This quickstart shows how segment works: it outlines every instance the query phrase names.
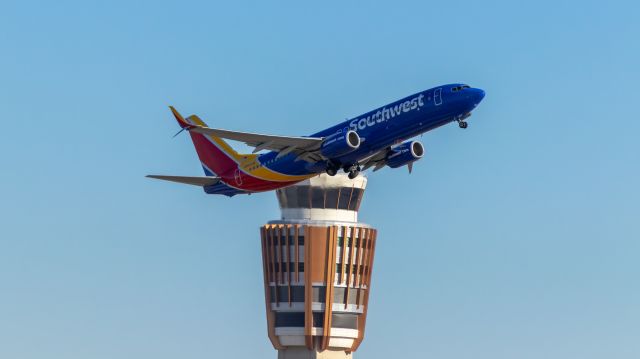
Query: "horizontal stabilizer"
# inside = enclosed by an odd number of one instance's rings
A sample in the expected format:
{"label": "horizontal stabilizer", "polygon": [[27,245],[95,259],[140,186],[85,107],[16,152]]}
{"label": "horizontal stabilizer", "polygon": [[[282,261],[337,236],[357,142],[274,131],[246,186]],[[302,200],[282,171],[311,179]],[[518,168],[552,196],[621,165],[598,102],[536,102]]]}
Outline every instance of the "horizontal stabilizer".
{"label": "horizontal stabilizer", "polygon": [[176,176],[154,175],[148,175],[145,177],[151,178],[191,185],[199,186],[203,187],[213,185],[220,182],[220,177],[208,176]]}

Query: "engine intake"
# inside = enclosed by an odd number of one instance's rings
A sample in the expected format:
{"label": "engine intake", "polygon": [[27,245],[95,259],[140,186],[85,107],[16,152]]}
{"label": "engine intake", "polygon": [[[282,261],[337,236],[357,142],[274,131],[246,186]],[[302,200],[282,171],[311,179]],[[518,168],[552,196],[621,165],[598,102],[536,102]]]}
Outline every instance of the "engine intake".
{"label": "engine intake", "polygon": [[387,165],[392,168],[398,168],[413,162],[423,157],[425,152],[424,147],[421,142],[417,141],[409,141],[403,143],[397,147],[393,148],[387,158]]}
{"label": "engine intake", "polygon": [[328,137],[324,140],[321,146],[321,151],[322,155],[328,158],[333,158],[352,152],[359,148],[361,141],[356,131],[351,130],[344,133],[338,133]]}

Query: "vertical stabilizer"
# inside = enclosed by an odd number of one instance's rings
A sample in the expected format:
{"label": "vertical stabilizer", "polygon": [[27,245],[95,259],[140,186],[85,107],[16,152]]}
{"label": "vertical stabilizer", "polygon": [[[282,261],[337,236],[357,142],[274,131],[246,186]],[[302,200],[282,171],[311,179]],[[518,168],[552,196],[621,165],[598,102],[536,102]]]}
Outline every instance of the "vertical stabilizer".
{"label": "vertical stabilizer", "polygon": [[[228,143],[219,137],[192,132],[189,132],[195,148],[205,173],[208,176],[222,175],[233,171],[238,167],[238,163],[240,156]],[[208,127],[205,122],[195,115],[191,115],[185,119],[174,107],[170,106],[171,111],[182,129],[189,130],[190,127],[195,126]]]}

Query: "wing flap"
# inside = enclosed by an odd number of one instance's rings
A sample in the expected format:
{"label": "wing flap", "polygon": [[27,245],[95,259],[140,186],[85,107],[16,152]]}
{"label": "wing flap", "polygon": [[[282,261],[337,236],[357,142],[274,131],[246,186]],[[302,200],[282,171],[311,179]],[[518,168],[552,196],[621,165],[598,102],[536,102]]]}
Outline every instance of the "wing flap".
{"label": "wing flap", "polygon": [[360,163],[363,167],[363,171],[371,167],[375,166],[374,171],[376,171],[381,168],[386,164],[386,160],[387,154],[390,150],[390,147],[378,151],[374,153],[370,156],[360,161]]}
{"label": "wing flap", "polygon": [[221,181],[220,177],[206,176],[177,176],[155,175],[148,175],[145,177],[150,178],[157,179],[179,183],[192,185],[199,186],[203,187],[213,185]]}

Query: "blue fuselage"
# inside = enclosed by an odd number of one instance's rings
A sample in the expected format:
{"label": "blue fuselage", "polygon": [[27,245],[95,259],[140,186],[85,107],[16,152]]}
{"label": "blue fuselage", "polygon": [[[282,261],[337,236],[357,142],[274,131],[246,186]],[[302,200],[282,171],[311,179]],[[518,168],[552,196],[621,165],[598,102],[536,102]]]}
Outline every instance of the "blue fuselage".
{"label": "blue fuselage", "polygon": [[[311,135],[311,137],[326,137],[338,133],[353,130],[357,132],[361,139],[361,144],[357,150],[333,159],[336,164],[341,166],[355,164],[379,151],[433,129],[467,116],[480,102],[484,97],[484,91],[461,84],[450,84],[426,90],[373,110],[362,115],[345,121],[339,124]],[[322,161],[313,163],[296,159],[297,155],[292,154],[276,158],[278,152],[271,152],[260,155],[259,162],[275,171],[295,175],[318,173],[325,171],[328,163]]]}

